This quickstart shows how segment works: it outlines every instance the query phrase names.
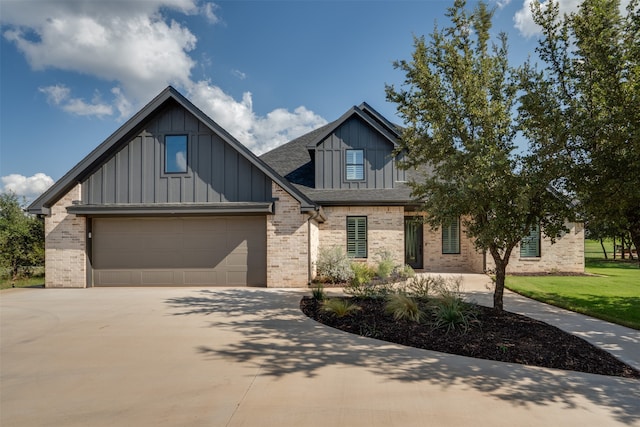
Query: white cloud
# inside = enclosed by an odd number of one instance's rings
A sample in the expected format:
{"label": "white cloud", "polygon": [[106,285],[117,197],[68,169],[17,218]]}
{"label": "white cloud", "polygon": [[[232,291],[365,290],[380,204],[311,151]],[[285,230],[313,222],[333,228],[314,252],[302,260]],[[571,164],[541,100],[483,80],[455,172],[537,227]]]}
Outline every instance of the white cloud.
{"label": "white cloud", "polygon": [[247,76],[246,73],[236,69],[232,69],[234,70],[231,70],[231,74],[241,80],[245,80]]}
{"label": "white cloud", "polygon": [[[197,62],[190,56],[197,43],[197,37],[183,24],[167,18],[161,13],[168,9],[189,15],[199,14],[212,24],[220,22],[217,4],[197,0],[149,0],[118,3],[118,7],[107,1],[79,0],[22,0],[3,3],[2,22],[9,24],[4,34],[23,54],[33,69],[39,70],[52,68],[96,77],[113,84],[111,91],[112,99],[104,100],[98,93],[89,102],[64,83],[40,88],[50,103],[73,115],[106,117],[118,115],[120,120],[126,118],[168,85],[183,89],[192,101],[235,137],[258,154],[326,123],[324,119],[302,106],[292,112],[279,108],[264,116],[258,116],[253,112],[252,97],[247,91],[239,102],[208,80],[195,81],[190,74]],[[233,74],[241,80],[246,78],[246,73],[232,69]],[[202,54],[203,61],[212,61],[207,55]]]}
{"label": "white cloud", "polygon": [[205,16],[208,21],[212,24],[216,24],[220,22],[220,18],[217,16],[216,12],[219,7],[214,3],[204,3],[200,8],[200,13]]}
{"label": "white cloud", "polygon": [[0,177],[0,181],[2,185],[0,192],[3,193],[13,192],[20,197],[24,197],[29,200],[36,198],[50,187],[54,182],[52,178],[43,173],[37,173],[30,177],[28,177],[18,174],[11,174],[6,176]]}
{"label": "white cloud", "polygon": [[[39,91],[45,94],[49,103],[60,107],[65,111],[69,113],[81,116],[94,116],[101,117],[113,115],[113,109],[110,104],[103,103],[99,94],[95,95],[91,103],[86,102],[80,98],[72,98],[70,89],[64,85],[57,85],[39,88]],[[119,93],[113,93],[117,96]]]}
{"label": "white cloud", "polygon": [[253,111],[252,95],[248,92],[243,94],[242,101],[238,102],[224,92],[218,87],[207,81],[201,81],[192,85],[189,90],[188,98],[227,131],[256,154],[260,154],[327,123],[325,119],[302,106],[298,107],[292,113],[285,109],[277,109],[264,116],[258,116]]}
{"label": "white cloud", "polygon": [[[540,28],[533,20],[531,5],[540,0],[523,0],[523,4],[521,9],[517,11],[514,17],[515,28],[519,30],[520,34],[525,37],[529,37],[538,35],[541,33]],[[582,2],[582,0],[556,0],[559,4],[559,9],[560,15],[567,14],[577,11],[578,7]],[[631,0],[621,0],[620,5],[621,12],[625,10],[630,1]],[[550,0],[545,0],[540,3],[543,8],[548,6]]]}

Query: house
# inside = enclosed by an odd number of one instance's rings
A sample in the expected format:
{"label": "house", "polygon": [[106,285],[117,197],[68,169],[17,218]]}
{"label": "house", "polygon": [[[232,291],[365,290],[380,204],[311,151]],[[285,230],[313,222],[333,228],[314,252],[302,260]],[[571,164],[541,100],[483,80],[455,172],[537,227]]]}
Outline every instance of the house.
{"label": "house", "polygon": [[[315,262],[321,247],[341,246],[355,260],[372,262],[380,251],[389,251],[398,264],[407,263],[424,271],[485,271],[489,260],[466,238],[458,220],[435,232],[415,219],[421,214],[407,184],[411,172],[399,169],[393,153],[400,130],[365,103],[352,108],[335,121],[257,157],[172,87],[168,87],[31,204],[28,210],[45,218],[46,287],[137,286],[249,286],[290,287],[305,286],[315,275]],[[536,232],[517,251],[521,257],[512,256],[511,268],[520,271],[583,271],[583,231],[580,224],[569,224],[571,231],[552,246]]]}

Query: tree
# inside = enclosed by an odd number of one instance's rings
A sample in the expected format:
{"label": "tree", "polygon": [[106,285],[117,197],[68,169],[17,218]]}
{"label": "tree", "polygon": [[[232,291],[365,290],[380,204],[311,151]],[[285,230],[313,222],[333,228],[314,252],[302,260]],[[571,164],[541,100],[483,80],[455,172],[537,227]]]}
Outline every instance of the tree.
{"label": "tree", "polygon": [[10,269],[12,280],[16,280],[19,275],[20,267],[38,265],[44,261],[44,231],[42,222],[38,219],[25,213],[22,209],[17,196],[13,193],[0,194],[0,266]]}
{"label": "tree", "polygon": [[552,0],[543,6],[538,2],[532,2],[534,20],[543,29],[537,52],[545,64],[544,70],[531,73],[527,88],[527,95],[521,113],[529,138],[541,140],[564,159],[566,170],[566,191],[575,194],[580,201],[585,218],[591,223],[614,224],[629,234],[636,248],[640,250],[640,0],[631,0],[623,16],[618,0],[584,0],[576,13],[560,16],[558,3]]}
{"label": "tree", "polygon": [[532,151],[519,155],[517,145],[519,125],[514,113],[518,103],[519,80],[525,69],[515,69],[508,64],[507,36],[501,32],[496,43],[489,43],[493,12],[482,2],[470,13],[465,10],[465,1],[457,0],[447,13],[452,25],[442,31],[435,27],[428,44],[424,37],[415,37],[412,61],[398,60],[393,66],[407,74],[402,87],[386,86],[387,99],[397,104],[398,111],[405,123],[398,150],[406,155],[403,167],[422,170],[429,164],[431,171],[410,182],[414,197],[424,201],[425,219],[433,228],[438,228],[452,219],[460,217],[466,233],[477,249],[489,253],[495,262],[496,283],[494,295],[494,308],[502,311],[505,273],[513,248],[538,225],[546,236],[556,238],[563,229],[568,205],[549,187],[560,175],[554,153],[544,153],[539,145],[531,144]]}

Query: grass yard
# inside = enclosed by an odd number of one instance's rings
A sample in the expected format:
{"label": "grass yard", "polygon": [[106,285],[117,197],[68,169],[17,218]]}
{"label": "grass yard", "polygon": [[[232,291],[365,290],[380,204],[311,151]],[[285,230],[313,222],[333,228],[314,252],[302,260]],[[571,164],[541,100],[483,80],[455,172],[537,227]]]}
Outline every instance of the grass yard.
{"label": "grass yard", "polygon": [[39,268],[32,277],[19,279],[14,282],[12,282],[8,274],[4,272],[0,272],[0,290],[15,287],[44,286],[44,268]]}
{"label": "grass yard", "polygon": [[640,330],[640,270],[637,261],[611,261],[612,242],[606,242],[610,260],[605,260],[599,242],[587,240],[585,244],[586,272],[597,276],[507,276],[506,287],[523,295],[551,304],[591,316]]}

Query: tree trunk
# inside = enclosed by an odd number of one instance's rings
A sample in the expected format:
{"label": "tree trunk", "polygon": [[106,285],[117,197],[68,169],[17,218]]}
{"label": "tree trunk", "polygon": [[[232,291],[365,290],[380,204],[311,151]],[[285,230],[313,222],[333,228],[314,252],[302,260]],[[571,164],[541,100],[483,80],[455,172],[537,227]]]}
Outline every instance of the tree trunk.
{"label": "tree trunk", "polygon": [[503,257],[500,256],[500,252],[497,247],[491,247],[489,249],[494,261],[496,270],[495,287],[493,300],[494,310],[503,311],[503,299],[506,274],[506,270],[511,252],[515,244],[515,243],[505,249]]}
{"label": "tree trunk", "polygon": [[505,282],[506,270],[506,265],[501,262],[496,264],[496,275],[495,288],[494,292],[493,301],[494,309],[499,311],[503,311],[503,299]]}
{"label": "tree trunk", "polygon": [[600,242],[603,252],[605,260],[608,260],[608,258],[607,254],[606,249],[603,242],[603,238],[599,238]]}
{"label": "tree trunk", "polygon": [[625,240],[624,236],[621,236],[621,259],[624,260],[625,258]]}
{"label": "tree trunk", "polygon": [[631,239],[636,249],[637,253],[638,266],[640,267],[640,226],[639,224],[637,228],[634,233],[634,229],[632,227],[631,234]]}

